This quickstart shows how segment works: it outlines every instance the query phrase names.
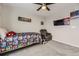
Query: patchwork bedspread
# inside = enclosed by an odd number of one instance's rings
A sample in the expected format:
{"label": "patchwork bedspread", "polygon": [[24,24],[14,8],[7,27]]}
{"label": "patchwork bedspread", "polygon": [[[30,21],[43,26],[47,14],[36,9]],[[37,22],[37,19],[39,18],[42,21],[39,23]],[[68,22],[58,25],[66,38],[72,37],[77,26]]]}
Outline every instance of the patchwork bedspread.
{"label": "patchwork bedspread", "polygon": [[42,42],[42,41],[41,37],[39,33],[34,33],[28,32],[30,33],[15,33],[17,34],[12,37],[5,37],[5,39],[4,40],[0,38],[0,54],[10,51],[21,48],[28,46],[33,44]]}

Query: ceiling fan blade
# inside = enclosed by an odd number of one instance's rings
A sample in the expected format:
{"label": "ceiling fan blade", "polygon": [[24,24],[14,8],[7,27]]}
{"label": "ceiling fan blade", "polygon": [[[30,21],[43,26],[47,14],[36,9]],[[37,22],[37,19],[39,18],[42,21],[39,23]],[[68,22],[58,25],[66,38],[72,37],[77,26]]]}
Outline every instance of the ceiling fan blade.
{"label": "ceiling fan blade", "polygon": [[42,3],[33,3],[35,4],[42,5]]}
{"label": "ceiling fan blade", "polygon": [[46,8],[49,12],[51,10],[46,6]]}
{"label": "ceiling fan blade", "polygon": [[41,6],[36,10],[38,11],[43,7]]}
{"label": "ceiling fan blade", "polygon": [[44,3],[47,5],[56,4],[54,3]]}

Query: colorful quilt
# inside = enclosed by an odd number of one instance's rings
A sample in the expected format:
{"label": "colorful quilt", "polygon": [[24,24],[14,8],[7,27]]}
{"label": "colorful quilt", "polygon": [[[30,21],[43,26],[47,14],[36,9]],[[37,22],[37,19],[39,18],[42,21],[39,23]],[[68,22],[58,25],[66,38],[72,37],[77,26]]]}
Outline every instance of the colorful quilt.
{"label": "colorful quilt", "polygon": [[5,37],[5,39],[4,40],[0,38],[0,54],[3,53],[17,49],[31,45],[36,43],[40,43],[42,41],[41,37],[39,33],[32,33],[28,32],[30,33],[15,33],[17,34],[11,37]]}

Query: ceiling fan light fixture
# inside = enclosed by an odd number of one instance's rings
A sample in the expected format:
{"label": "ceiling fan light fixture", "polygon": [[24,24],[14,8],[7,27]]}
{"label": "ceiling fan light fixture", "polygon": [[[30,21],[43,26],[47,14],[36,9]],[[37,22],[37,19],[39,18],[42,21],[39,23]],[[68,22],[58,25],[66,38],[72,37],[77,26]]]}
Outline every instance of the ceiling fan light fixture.
{"label": "ceiling fan light fixture", "polygon": [[46,10],[46,6],[42,6],[42,8],[40,9]]}
{"label": "ceiling fan light fixture", "polygon": [[34,3],[40,5],[41,5],[37,10],[37,11],[41,10],[45,10],[50,11],[50,8],[46,5],[50,5],[55,3]]}

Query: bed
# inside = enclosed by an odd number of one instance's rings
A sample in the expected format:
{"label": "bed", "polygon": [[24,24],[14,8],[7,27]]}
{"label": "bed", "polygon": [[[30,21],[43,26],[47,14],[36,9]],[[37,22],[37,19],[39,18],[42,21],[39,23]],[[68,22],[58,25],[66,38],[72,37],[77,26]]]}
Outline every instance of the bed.
{"label": "bed", "polygon": [[0,38],[0,54],[1,54],[12,51],[22,48],[35,44],[38,44],[36,43],[40,44],[42,42],[41,35],[39,33],[31,32],[26,32],[22,33],[15,33],[17,34],[11,37],[6,37],[3,39]]}

